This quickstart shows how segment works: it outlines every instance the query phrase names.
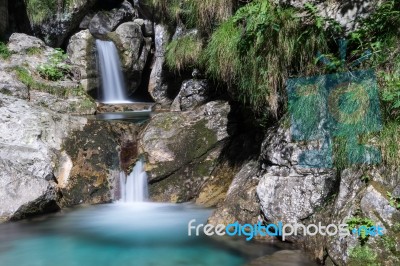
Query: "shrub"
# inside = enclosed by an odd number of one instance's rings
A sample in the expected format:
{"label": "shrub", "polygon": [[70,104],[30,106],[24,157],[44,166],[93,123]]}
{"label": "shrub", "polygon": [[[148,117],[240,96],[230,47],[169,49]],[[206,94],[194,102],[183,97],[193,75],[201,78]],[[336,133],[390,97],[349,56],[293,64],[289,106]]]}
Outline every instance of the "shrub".
{"label": "shrub", "polygon": [[349,255],[349,260],[348,265],[351,266],[357,266],[361,265],[370,266],[378,266],[381,264],[377,262],[377,256],[372,249],[366,246],[358,246],[350,250]]}
{"label": "shrub", "polygon": [[55,81],[62,79],[70,70],[70,66],[68,65],[64,62],[67,58],[67,56],[63,51],[62,49],[55,49],[55,52],[50,56],[49,61],[48,63],[40,65],[38,67],[39,74],[44,78],[48,80]]}

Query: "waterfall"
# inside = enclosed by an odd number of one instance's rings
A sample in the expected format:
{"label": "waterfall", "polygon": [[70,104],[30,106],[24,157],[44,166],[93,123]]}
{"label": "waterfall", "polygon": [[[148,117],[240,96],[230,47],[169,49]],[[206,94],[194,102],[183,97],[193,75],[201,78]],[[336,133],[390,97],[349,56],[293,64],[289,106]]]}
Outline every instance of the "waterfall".
{"label": "waterfall", "polygon": [[109,41],[96,40],[96,45],[98,53],[98,62],[100,70],[101,78],[101,87],[103,98],[101,102],[111,104],[126,103],[130,103],[130,102],[127,96],[125,84],[118,52],[113,42]]}
{"label": "waterfall", "polygon": [[126,202],[141,202],[145,201],[148,197],[147,175],[144,169],[144,164],[143,160],[139,160],[134,167],[131,173],[127,177],[124,172],[120,172],[120,195],[121,201]]}

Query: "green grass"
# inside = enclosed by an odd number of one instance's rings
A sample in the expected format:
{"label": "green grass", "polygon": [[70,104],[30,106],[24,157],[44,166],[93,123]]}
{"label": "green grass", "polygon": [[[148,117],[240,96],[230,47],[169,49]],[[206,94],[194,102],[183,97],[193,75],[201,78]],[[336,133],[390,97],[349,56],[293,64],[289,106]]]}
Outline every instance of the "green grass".
{"label": "green grass", "polygon": [[8,48],[6,44],[2,42],[0,42],[0,58],[4,59],[8,59],[11,55],[11,53]]}
{"label": "green grass", "polygon": [[36,80],[32,75],[26,68],[18,66],[14,68],[15,73],[16,71],[17,77],[18,79],[27,86],[29,90],[35,90],[40,91],[59,96],[64,97],[67,95],[67,89],[65,88],[53,86],[37,81]]}
{"label": "green grass", "polygon": [[213,33],[205,51],[205,57],[207,72],[212,76],[216,76],[228,85],[230,89],[242,102],[251,106],[254,110],[262,112],[268,110],[277,117],[279,106],[279,102],[285,94],[284,89],[287,78],[294,75],[307,75],[315,73],[317,69],[314,64],[315,54],[319,51],[324,51],[328,48],[323,28],[319,28],[313,24],[306,25],[295,9],[279,7],[266,1],[256,0],[239,9],[231,19],[225,22]]}
{"label": "green grass", "polygon": [[202,44],[201,40],[194,36],[188,35],[189,36],[184,36],[170,42],[167,47],[166,54],[166,62],[169,68],[174,70],[181,71],[181,70],[197,66],[200,64],[200,57],[202,49]]}
{"label": "green grass", "polygon": [[38,47],[31,47],[27,49],[26,52],[29,55],[36,55],[41,53],[42,51],[42,49]]}
{"label": "green grass", "polygon": [[367,266],[378,266],[382,265],[377,261],[377,255],[372,249],[367,246],[358,246],[350,250],[349,254],[349,258],[348,265],[351,266],[358,266],[362,265]]}

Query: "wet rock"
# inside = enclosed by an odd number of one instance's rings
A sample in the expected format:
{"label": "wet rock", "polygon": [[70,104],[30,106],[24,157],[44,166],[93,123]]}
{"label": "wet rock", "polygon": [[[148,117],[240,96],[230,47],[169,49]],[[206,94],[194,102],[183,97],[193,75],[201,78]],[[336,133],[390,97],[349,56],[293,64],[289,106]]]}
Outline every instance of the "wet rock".
{"label": "wet rock", "polygon": [[0,0],[0,16],[2,19],[0,22],[0,36],[2,36],[6,31],[8,27],[8,0]]}
{"label": "wet rock", "polygon": [[135,16],[135,11],[132,5],[127,1],[123,1],[120,6],[120,7],[112,9],[111,11],[101,11],[96,14],[91,20],[89,24],[89,30],[91,34],[99,38],[108,33],[115,30],[118,25],[125,21],[131,20]]}
{"label": "wet rock", "polygon": [[207,80],[188,80],[182,83],[181,89],[179,93],[173,102],[171,106],[171,111],[185,111],[192,110],[197,107],[203,104],[207,101],[208,97],[208,85]]}
{"label": "wet rock", "polygon": [[158,201],[184,202],[196,198],[200,188],[206,180],[210,178],[211,173],[215,167],[218,158],[221,152],[222,144],[228,138],[227,127],[228,120],[227,116],[230,110],[228,103],[224,102],[211,102],[193,111],[178,113],[161,113],[154,116],[142,133],[139,142],[140,152],[144,154],[146,159],[146,169],[148,172],[150,185],[150,194],[152,198]]}
{"label": "wet rock", "polygon": [[83,204],[96,204],[110,202],[116,198],[114,192],[120,168],[127,172],[134,163],[137,158],[137,151],[136,140],[140,127],[132,123],[100,121],[88,121],[80,130],[76,130],[66,138],[63,144],[63,153],[61,153],[58,166],[55,172],[55,176],[58,182],[58,187],[62,196],[59,201],[60,207],[65,207]]}

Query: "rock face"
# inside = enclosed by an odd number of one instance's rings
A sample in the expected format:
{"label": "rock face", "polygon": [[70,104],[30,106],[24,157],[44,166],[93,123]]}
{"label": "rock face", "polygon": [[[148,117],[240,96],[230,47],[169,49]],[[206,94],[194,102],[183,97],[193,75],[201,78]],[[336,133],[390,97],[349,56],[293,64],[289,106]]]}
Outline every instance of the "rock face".
{"label": "rock face", "polygon": [[154,116],[142,133],[139,142],[140,152],[145,155],[146,162],[146,166],[149,176],[151,198],[157,201],[172,202],[185,202],[196,198],[201,188],[210,176],[216,166],[217,160],[221,152],[223,142],[228,138],[227,127],[228,121],[227,116],[230,110],[228,103],[224,102],[211,102],[193,111],[178,113],[162,113]]}
{"label": "rock face", "polygon": [[334,170],[322,169],[305,169],[298,166],[298,158],[304,147],[291,142],[289,131],[281,128],[276,128],[271,130],[263,144],[263,149],[262,159],[265,163],[265,171],[262,176],[258,185],[257,192],[264,215],[269,221],[276,222],[281,221],[293,223],[298,222],[308,217],[321,207],[325,201],[334,191],[336,180],[336,176]]}
{"label": "rock face", "polygon": [[216,225],[219,224],[224,224],[226,225],[237,221],[242,224],[248,223],[252,224],[256,224],[260,213],[259,205],[257,199],[256,188],[259,181],[257,176],[258,168],[258,162],[254,161],[250,161],[243,166],[241,170],[237,173],[232,182],[225,198],[215,211],[208,221],[208,223]]}
{"label": "rock face", "polygon": [[135,22],[127,22],[120,25],[115,31],[115,39],[113,35],[109,35],[114,39],[121,56],[122,66],[126,77],[129,81],[129,85],[128,89],[130,93],[135,92],[142,80],[143,71],[147,63],[152,45],[152,37],[144,37],[146,30],[141,23],[141,21]]}
{"label": "rock face", "polygon": [[120,165],[123,169],[125,165],[132,165],[137,156],[135,144],[138,128],[135,124],[98,121],[88,121],[81,130],[76,130],[66,138],[63,144],[63,152],[60,158],[60,163],[55,174],[62,197],[59,201],[61,207],[83,204],[94,204],[110,202],[115,198],[113,192],[117,176],[113,173],[119,173]]}
{"label": "rock face", "polygon": [[89,30],[91,34],[99,38],[108,33],[115,30],[116,27],[123,22],[131,20],[135,16],[135,11],[131,4],[127,1],[123,1],[119,7],[115,8],[110,11],[100,11],[90,20],[89,25]]}
{"label": "rock face", "polygon": [[89,96],[85,94],[77,80],[73,78],[67,73],[58,81],[47,80],[40,76],[38,69],[39,66],[49,64],[50,59],[56,51],[52,48],[46,46],[44,42],[37,38],[24,34],[14,33],[11,36],[7,45],[8,49],[13,53],[9,59],[0,61],[0,76],[4,78],[0,82],[0,92],[26,100],[30,101],[36,105],[40,105],[60,113],[87,114],[93,114],[95,111],[95,104]]}
{"label": "rock face", "polygon": [[[57,10],[47,18],[45,20],[38,22],[31,20],[31,24],[33,28],[35,35],[41,38],[45,41],[47,45],[54,47],[60,47],[64,42],[70,35],[78,26],[86,14],[93,6],[96,2],[96,0],[92,0],[82,1],[73,0],[71,1],[67,1],[67,4],[62,8]],[[41,6],[36,8],[32,12],[47,12],[42,10],[40,10]],[[29,13],[29,9],[28,12],[28,16],[33,19],[34,15]]]}
{"label": "rock face", "polygon": [[71,61],[71,62],[76,70],[74,73],[75,74],[75,78],[79,80],[81,84],[85,91],[90,92],[98,88],[98,73],[96,63],[96,52],[95,41],[94,37],[90,34],[89,30],[84,30],[77,33],[71,37],[67,48],[67,52]]}
{"label": "rock face", "polygon": [[172,101],[168,94],[168,85],[166,81],[166,76],[167,74],[164,68],[166,49],[170,36],[165,26],[159,24],[155,26],[155,38],[154,36],[155,50],[154,61],[153,61],[148,90],[154,101],[164,106],[169,106]]}
{"label": "rock face", "polygon": [[[260,162],[262,170],[258,173],[260,180],[257,189],[261,210],[267,222],[299,223],[305,225],[321,223],[323,225],[333,224],[337,225],[347,223],[351,219],[358,221],[357,227],[365,224],[368,219],[375,224],[385,228],[386,235],[383,239],[379,237],[369,237],[365,244],[372,249],[378,261],[386,261],[396,266],[399,262],[398,252],[399,248],[397,244],[389,249],[384,247],[391,243],[399,243],[399,237],[399,226],[400,211],[391,206],[386,193],[396,191],[399,185],[399,177],[393,169],[388,169],[384,166],[349,168],[339,172],[335,169],[303,168],[299,166],[298,159],[301,151],[317,148],[317,142],[306,145],[292,142],[289,135],[289,130],[282,127],[274,127],[268,133],[262,147]],[[326,235],[306,236],[299,235],[287,238],[301,245],[313,255],[314,259],[322,263],[334,263],[334,265],[359,265],[351,251],[354,248],[360,248],[360,239],[355,235],[341,236],[337,235],[331,236]]]}
{"label": "rock face", "polygon": [[79,128],[85,119],[78,119],[63,115],[59,115],[31,105],[22,100],[2,95],[0,95],[0,129],[1,133],[0,140],[1,145],[0,152],[1,177],[0,180],[0,199],[2,203],[0,209],[0,215],[1,219],[19,219],[30,215],[48,211],[57,208],[56,202],[58,198],[56,191],[56,184],[53,173],[56,155],[56,151],[61,149],[62,141],[68,134],[72,130]]}
{"label": "rock face", "polygon": [[207,101],[209,88],[208,85],[207,80],[186,80],[182,85],[179,93],[173,102],[171,106],[171,111],[186,111],[191,110],[203,104]]}

